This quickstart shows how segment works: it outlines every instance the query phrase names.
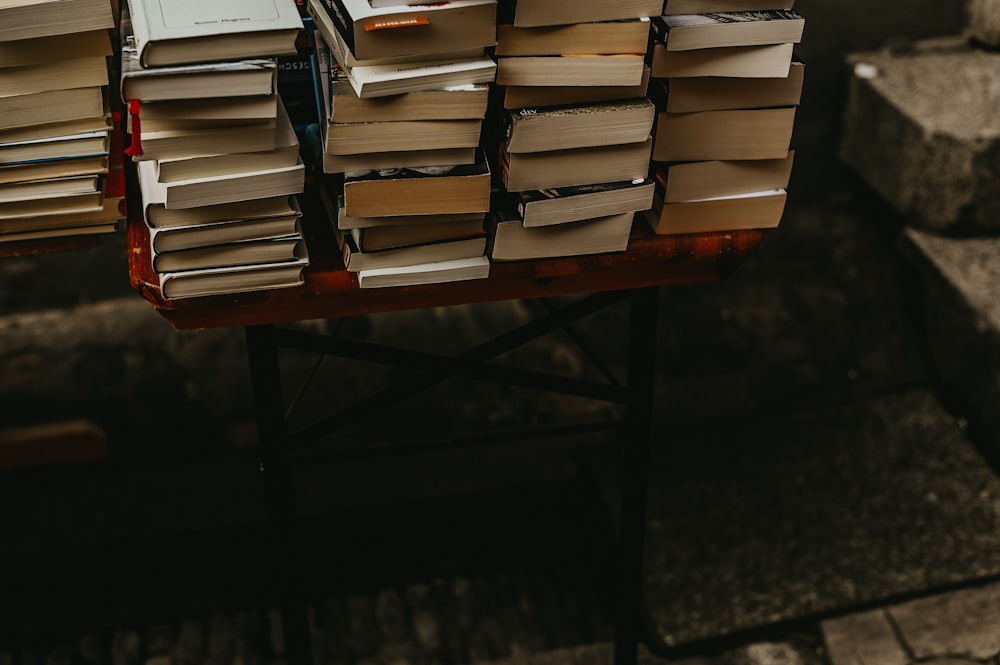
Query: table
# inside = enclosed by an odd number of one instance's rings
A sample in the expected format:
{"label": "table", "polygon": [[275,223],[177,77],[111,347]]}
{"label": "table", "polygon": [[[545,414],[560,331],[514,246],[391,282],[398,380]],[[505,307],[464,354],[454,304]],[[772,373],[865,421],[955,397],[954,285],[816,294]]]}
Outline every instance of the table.
{"label": "table", "polygon": [[[652,417],[659,286],[724,279],[761,246],[768,231],[755,230],[676,236],[655,236],[637,221],[626,252],[593,256],[495,263],[488,279],[441,284],[360,290],[355,274],[345,271],[327,222],[309,212],[317,208],[304,204],[303,232],[311,256],[303,285],[297,288],[165,301],[152,268],[148,231],[141,219],[128,220],[129,270],[132,287],[177,329],[244,327],[273,542],[292,544],[275,550],[275,572],[282,576],[281,610],[288,661],[296,665],[311,663],[310,639],[300,571],[295,564],[295,512],[290,455],[295,446],[336,432],[343,414],[335,414],[297,431],[288,431],[278,350],[291,348],[406,367],[417,372],[417,378],[386,390],[378,399],[400,399],[418,389],[452,376],[537,388],[625,405],[625,418],[619,421],[484,436],[439,442],[443,446],[497,443],[515,437],[560,435],[610,429],[623,436],[614,654],[616,665],[634,665],[643,628],[642,581],[650,423]],[[292,322],[513,299],[545,299],[556,296],[578,297],[528,323],[458,355],[446,357],[346,340],[281,326]],[[565,328],[593,311],[624,300],[631,302],[628,326],[628,374],[626,383],[577,380],[489,364],[491,358],[550,331]],[[351,408],[357,418],[377,408],[377,399]],[[397,454],[405,452],[401,446],[368,451],[372,454]],[[351,450],[344,455],[360,455],[367,451]]]}

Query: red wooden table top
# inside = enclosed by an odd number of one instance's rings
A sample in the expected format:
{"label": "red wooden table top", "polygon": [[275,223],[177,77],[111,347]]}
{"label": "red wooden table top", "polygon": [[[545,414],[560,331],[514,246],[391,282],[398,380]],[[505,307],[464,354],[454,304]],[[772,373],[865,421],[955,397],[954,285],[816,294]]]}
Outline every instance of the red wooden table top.
{"label": "red wooden table top", "polygon": [[755,230],[672,236],[655,236],[637,219],[626,252],[566,258],[493,263],[489,278],[438,284],[370,289],[359,288],[356,274],[346,271],[324,219],[304,217],[303,228],[311,263],[304,273],[305,283],[300,287],[183,299],[165,300],[160,290],[158,277],[153,270],[147,225],[139,218],[128,221],[129,270],[132,287],[177,329],[189,329],[269,324],[471,303],[587,293],[716,280],[728,276],[746,258],[760,247],[768,231]]}

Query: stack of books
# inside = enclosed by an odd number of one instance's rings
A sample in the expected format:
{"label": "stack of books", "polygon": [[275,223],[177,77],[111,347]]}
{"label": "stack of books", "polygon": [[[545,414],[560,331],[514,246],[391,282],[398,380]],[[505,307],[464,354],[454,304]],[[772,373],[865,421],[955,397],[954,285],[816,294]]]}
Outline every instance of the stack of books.
{"label": "stack of books", "polygon": [[236,0],[195,3],[160,3],[155,0],[129,0],[122,13],[121,95],[127,106],[130,143],[125,152],[135,161],[145,222],[150,230],[154,271],[158,273],[164,299],[226,294],[300,285],[308,257],[298,222],[300,214],[296,196],[303,191],[305,176],[298,138],[276,88],[277,56],[296,53],[296,39],[303,26],[294,0],[255,2]]}
{"label": "stack of books", "polygon": [[667,0],[663,15],[653,19],[652,42],[649,57],[652,74],[648,95],[657,107],[652,170],[657,185],[653,209],[646,215],[652,230],[661,235],[777,227],[782,217],[794,154],[791,143],[795,113],[801,96],[804,66],[795,56],[794,47],[801,39],[805,20],[792,7],[793,0]]}
{"label": "stack of books", "polygon": [[110,109],[109,58],[112,54],[113,10],[108,0],[18,0],[0,3],[0,242],[99,235],[114,232],[124,215],[124,182],[120,153],[121,127],[116,130]]}
{"label": "stack of books", "polygon": [[309,0],[307,8],[315,23],[316,58],[321,81],[320,151],[325,178],[321,189],[346,268],[357,275],[361,288],[442,282],[487,277],[489,273],[484,222],[490,203],[491,173],[480,143],[496,64],[486,51],[496,42],[496,0],[461,0],[429,5],[406,4],[406,0]]}
{"label": "stack of books", "polygon": [[499,175],[489,227],[491,259],[512,260],[625,251],[636,212],[650,209],[654,188],[649,173],[654,107],[646,95],[650,71],[645,62],[651,16],[661,13],[662,1],[630,0],[615,3],[593,0],[500,0],[497,41],[497,87],[489,106],[494,140],[489,151]]}

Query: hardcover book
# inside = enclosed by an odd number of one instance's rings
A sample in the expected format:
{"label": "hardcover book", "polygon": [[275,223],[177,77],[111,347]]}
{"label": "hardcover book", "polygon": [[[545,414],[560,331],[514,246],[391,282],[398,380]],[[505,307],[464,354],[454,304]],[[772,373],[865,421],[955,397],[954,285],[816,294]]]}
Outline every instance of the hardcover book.
{"label": "hardcover book", "polygon": [[240,265],[231,267],[184,271],[160,274],[160,289],[165,300],[249,292],[301,286],[304,282],[303,271],[308,264],[308,256],[304,255],[292,260],[272,263]]}
{"label": "hardcover book", "polygon": [[166,209],[163,199],[165,194],[160,187],[151,187],[140,178],[139,183],[144,221],[152,228],[160,228],[206,224],[223,221],[254,219],[277,216],[301,214],[301,210],[295,196],[278,196],[182,209]]}
{"label": "hardcover book", "polygon": [[170,0],[127,0],[139,63],[143,67],[150,67],[243,59],[296,53],[295,40],[303,25],[294,0]]}
{"label": "hardcover book", "polygon": [[262,239],[243,240],[222,244],[163,252],[153,253],[153,270],[159,273],[231,267],[250,264],[263,264],[292,261],[303,254],[304,241],[299,233],[286,236]]}
{"label": "hardcover book", "polygon": [[[248,147],[249,143],[241,143],[233,147],[233,151],[223,151],[221,146],[212,143],[206,147],[219,153],[200,155],[204,148],[200,147],[176,158],[159,159],[155,162],[158,182],[166,183],[182,180],[224,175],[240,171],[259,171],[293,166],[299,161],[299,141],[283,104],[280,104],[276,129],[271,137],[272,148],[255,151]],[[249,148],[249,152],[242,151]]]}
{"label": "hardcover book", "polygon": [[166,209],[179,209],[229,203],[301,193],[304,187],[304,164],[300,161],[293,166],[254,171],[242,171],[207,177],[163,183],[158,182],[154,162],[144,161],[138,163],[138,173],[143,190],[159,190],[152,199],[162,202]]}
{"label": "hardcover book", "polygon": [[804,18],[794,10],[772,10],[659,16],[652,18],[656,39],[670,51],[723,47],[746,46],[800,42],[805,24]]}
{"label": "hardcover book", "polygon": [[323,14],[342,37],[352,55],[359,60],[391,58],[405,56],[428,56],[442,52],[485,48],[496,44],[496,0],[452,0],[448,2],[411,6],[372,7],[367,0],[309,0],[309,10],[319,26],[323,25]]}
{"label": "hardcover book", "polygon": [[70,159],[96,155],[107,156],[110,143],[110,131],[98,131],[72,135],[22,141],[0,143],[0,165],[35,163],[52,160]]}
{"label": "hardcover book", "polygon": [[275,57],[247,59],[223,62],[144,68],[140,60],[127,7],[123,7],[121,31],[121,52],[120,93],[123,100],[160,101],[164,100],[216,98],[275,94],[276,90],[277,61]]}
{"label": "hardcover book", "polygon": [[241,220],[234,220],[167,227],[149,227],[151,247],[154,254],[245,241],[287,236],[300,233],[300,213]]}

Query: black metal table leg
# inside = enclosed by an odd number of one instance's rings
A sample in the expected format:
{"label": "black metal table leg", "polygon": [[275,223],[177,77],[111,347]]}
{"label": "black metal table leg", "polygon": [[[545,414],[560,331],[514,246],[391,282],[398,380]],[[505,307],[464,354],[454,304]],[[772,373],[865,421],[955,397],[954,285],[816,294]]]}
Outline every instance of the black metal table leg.
{"label": "black metal table leg", "polygon": [[629,323],[627,420],[622,450],[622,463],[619,547],[617,565],[614,665],[633,665],[637,662],[639,641],[644,629],[644,616],[642,605],[643,561],[644,555],[650,430],[655,382],[655,358],[658,315],[658,288],[652,287],[636,291],[632,296]]}
{"label": "black metal table leg", "polygon": [[274,329],[271,325],[247,326],[245,331],[250,377],[256,412],[262,471],[271,528],[270,550],[267,554],[270,560],[269,570],[277,574],[286,661],[291,665],[312,665],[312,652],[301,566],[297,565],[299,549],[295,519],[294,489],[285,440],[285,409],[277,347],[274,340]]}

